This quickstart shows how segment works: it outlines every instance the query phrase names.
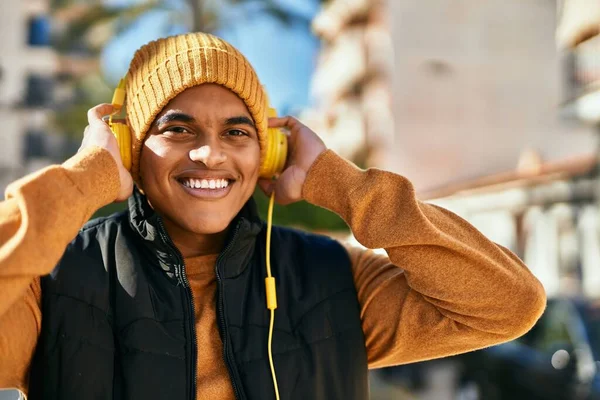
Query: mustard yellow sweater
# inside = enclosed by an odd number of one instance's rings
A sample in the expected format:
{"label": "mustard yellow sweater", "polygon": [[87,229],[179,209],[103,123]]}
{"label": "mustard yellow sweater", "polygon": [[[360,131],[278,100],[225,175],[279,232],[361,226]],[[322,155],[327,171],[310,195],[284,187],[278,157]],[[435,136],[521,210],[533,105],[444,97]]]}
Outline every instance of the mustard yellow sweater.
{"label": "mustard yellow sweater", "polygon": [[[354,279],[358,294],[370,368],[389,366],[456,354],[511,340],[527,332],[544,311],[546,299],[543,287],[520,260],[508,250],[491,242],[463,219],[446,210],[419,202],[409,181],[402,176],[377,169],[362,170],[328,150],[319,157],[309,171],[303,190],[304,198],[311,203],[336,212],[348,223],[357,239],[368,248],[386,248],[388,258],[370,251],[347,246],[352,262]],[[61,165],[51,166],[13,183],[7,188],[6,200],[0,203],[0,387],[16,387],[27,392],[29,367],[42,323],[39,277],[50,273],[79,229],[97,209],[116,198],[119,186],[116,164],[108,152],[99,148],[92,148],[79,153]],[[229,379],[221,354],[221,343],[215,319],[215,254],[186,259],[189,278],[195,303],[198,346],[211,352],[198,352],[198,398],[234,399]]]}

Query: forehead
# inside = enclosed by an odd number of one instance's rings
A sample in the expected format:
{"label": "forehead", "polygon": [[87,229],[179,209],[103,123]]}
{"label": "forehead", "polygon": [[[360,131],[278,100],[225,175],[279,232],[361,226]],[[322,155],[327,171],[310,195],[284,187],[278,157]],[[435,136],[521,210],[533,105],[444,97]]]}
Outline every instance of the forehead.
{"label": "forehead", "polygon": [[242,115],[251,116],[243,100],[230,90],[218,84],[201,84],[201,85],[185,89],[168,103],[163,109],[159,116],[172,109],[176,109],[198,118],[209,116],[221,116]]}

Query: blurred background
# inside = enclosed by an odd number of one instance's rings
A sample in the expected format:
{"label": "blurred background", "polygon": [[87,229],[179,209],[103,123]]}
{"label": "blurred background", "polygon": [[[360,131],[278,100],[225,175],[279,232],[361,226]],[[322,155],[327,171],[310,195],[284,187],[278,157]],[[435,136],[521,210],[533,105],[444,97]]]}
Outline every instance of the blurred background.
{"label": "blurred background", "polygon": [[[21,0],[0,2],[0,139],[0,187],[49,164],[60,163],[78,151],[89,107],[111,100],[113,88],[126,72],[134,50],[157,37],[197,30],[217,33],[242,51],[253,64],[280,114],[294,114],[324,138],[327,145],[362,167],[380,167],[408,176],[415,184],[420,198],[447,207],[470,221],[493,240],[517,253],[543,282],[550,299],[546,313],[530,333],[517,341],[461,356],[372,372],[372,399],[492,400],[535,399],[579,400],[600,399],[600,179],[598,136],[600,132],[600,1],[596,0],[253,0],[103,0]],[[302,202],[275,210],[275,222],[344,237],[350,235],[345,224],[337,216]],[[116,203],[98,211],[98,215],[112,212],[124,206]],[[261,206],[267,204],[262,194],[255,195]]]}

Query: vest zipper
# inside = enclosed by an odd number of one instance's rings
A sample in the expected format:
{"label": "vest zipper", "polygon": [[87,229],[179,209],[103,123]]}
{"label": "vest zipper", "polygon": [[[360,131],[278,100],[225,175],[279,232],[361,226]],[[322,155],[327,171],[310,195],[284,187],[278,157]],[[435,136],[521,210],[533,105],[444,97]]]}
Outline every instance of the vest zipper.
{"label": "vest zipper", "polygon": [[231,240],[226,247],[217,258],[216,267],[215,266],[218,285],[218,322],[223,338],[223,357],[229,372],[235,397],[239,400],[245,399],[245,396],[242,390],[242,386],[238,372],[234,362],[233,357],[229,344],[229,339],[226,321],[224,316],[223,283],[219,271],[219,266],[224,257],[230,250],[233,246],[239,230],[241,222],[238,221]]}
{"label": "vest zipper", "polygon": [[197,380],[197,358],[198,346],[195,325],[195,308],[193,300],[193,295],[187,277],[185,263],[183,256],[166,232],[162,219],[158,218],[160,229],[160,234],[162,238],[173,250],[179,262],[175,266],[175,273],[178,280],[184,287],[186,292],[186,298],[189,310],[191,310],[191,322],[188,324],[189,328],[189,333],[192,338],[192,355],[190,369],[192,372],[192,384],[190,396],[192,400],[196,400]]}

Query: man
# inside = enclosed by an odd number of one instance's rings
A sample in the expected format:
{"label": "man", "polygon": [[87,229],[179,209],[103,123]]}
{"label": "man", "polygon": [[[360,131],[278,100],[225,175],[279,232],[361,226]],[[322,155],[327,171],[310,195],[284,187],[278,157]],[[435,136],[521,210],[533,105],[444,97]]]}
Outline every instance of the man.
{"label": "man", "polygon": [[[545,309],[544,289],[515,255],[488,240],[465,221],[446,210],[419,202],[407,178],[377,169],[361,170],[326,148],[317,135],[292,117],[267,119],[266,96],[252,67],[234,47],[211,35],[196,33],[156,40],[136,52],[127,77],[127,120],[132,132],[132,175],[122,165],[116,141],[102,117],[115,111],[107,104],[89,110],[89,123],[79,153],[61,165],[49,167],[9,185],[5,202],[0,203],[0,386],[15,386],[29,392],[31,398],[275,399],[267,351],[269,313],[265,305],[265,224],[259,219],[251,196],[257,183],[269,194],[274,189],[279,202],[285,204],[303,199],[336,212],[347,221],[357,239],[368,248],[385,248],[389,258],[367,250],[345,247],[333,240],[280,227],[273,228],[271,256],[278,297],[272,348],[279,389],[282,399],[364,399],[368,397],[367,369],[453,355],[513,339],[528,331]],[[258,179],[267,125],[290,130],[287,166],[275,183]],[[129,197],[128,211],[90,222],[80,228],[100,206]]]}

